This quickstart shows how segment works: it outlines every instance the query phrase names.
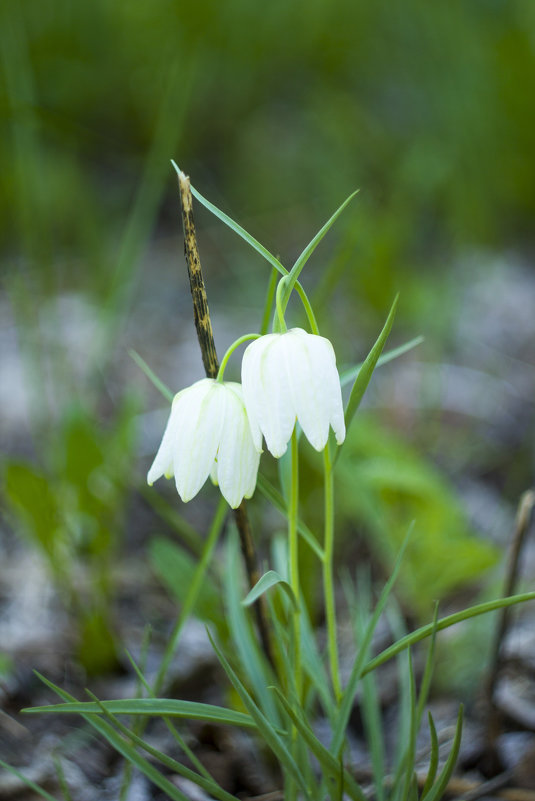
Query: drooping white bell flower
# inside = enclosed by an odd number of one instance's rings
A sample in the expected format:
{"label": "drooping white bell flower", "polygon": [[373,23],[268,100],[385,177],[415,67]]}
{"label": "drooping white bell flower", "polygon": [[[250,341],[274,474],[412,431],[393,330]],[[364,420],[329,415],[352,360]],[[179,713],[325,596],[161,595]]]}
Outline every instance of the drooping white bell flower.
{"label": "drooping white bell flower", "polygon": [[268,449],[277,458],[285,453],[297,419],[305,435],[316,450],[321,451],[327,444],[330,425],[333,429],[339,445],[345,440],[345,426],[340,383],[334,350],[329,340],[318,335],[310,334],[298,327],[282,333],[275,333],[259,337],[246,348],[242,363],[242,384],[245,403],[255,446],[259,449],[264,435]]}
{"label": "drooping white bell flower", "polygon": [[178,393],[174,398],[170,415],[159,449],[147,476],[149,486],[164,474],[167,479],[174,475],[178,494],[184,502],[191,500],[198,492],[210,476],[232,508],[237,508],[243,499],[251,497],[255,489],[261,449],[254,446],[244,404],[241,385],[233,382],[222,382],[212,379],[205,378]]}

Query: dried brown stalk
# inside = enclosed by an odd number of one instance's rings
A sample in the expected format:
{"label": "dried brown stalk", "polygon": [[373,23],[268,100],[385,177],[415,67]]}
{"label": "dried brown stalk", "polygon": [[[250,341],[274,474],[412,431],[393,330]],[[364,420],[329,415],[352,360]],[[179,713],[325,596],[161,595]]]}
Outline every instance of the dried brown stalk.
{"label": "dried brown stalk", "polygon": [[[216,378],[219,366],[197,244],[196,232],[193,215],[192,198],[189,177],[180,171],[178,180],[181,202],[185,254],[193,303],[194,320],[206,375],[210,378]],[[241,549],[250,587],[256,584],[260,576],[256,554],[246,507],[246,502],[242,501],[239,507],[234,510],[235,521],[239,534]],[[274,666],[265,600],[262,595],[254,605],[258,630],[264,653],[272,666]]]}

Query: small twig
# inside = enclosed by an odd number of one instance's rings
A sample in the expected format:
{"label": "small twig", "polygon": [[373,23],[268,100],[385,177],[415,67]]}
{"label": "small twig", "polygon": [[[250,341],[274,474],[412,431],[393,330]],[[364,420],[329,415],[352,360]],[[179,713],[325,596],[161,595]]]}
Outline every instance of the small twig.
{"label": "small twig", "polygon": [[[219,366],[200,261],[193,215],[192,198],[189,177],[180,171],[178,179],[181,202],[185,254],[194,310],[194,320],[206,375],[210,378],[216,378]],[[250,587],[254,587],[260,576],[245,501],[234,511],[235,521],[239,533],[241,549]],[[269,634],[265,599],[262,595],[255,604],[257,624],[263,650],[273,668],[274,662]]]}
{"label": "small twig", "polygon": [[[511,610],[506,607],[501,610],[497,624],[491,656],[488,679],[486,687],[486,699],[488,720],[485,765],[488,770],[499,772],[499,763],[496,750],[496,740],[500,733],[501,722],[500,715],[493,700],[497,681],[503,662],[501,647],[507,633],[511,618]],[[520,557],[535,505],[535,491],[529,489],[521,496],[518,507],[513,535],[510,548],[503,592],[503,596],[510,596],[516,592],[519,574],[519,567]]]}

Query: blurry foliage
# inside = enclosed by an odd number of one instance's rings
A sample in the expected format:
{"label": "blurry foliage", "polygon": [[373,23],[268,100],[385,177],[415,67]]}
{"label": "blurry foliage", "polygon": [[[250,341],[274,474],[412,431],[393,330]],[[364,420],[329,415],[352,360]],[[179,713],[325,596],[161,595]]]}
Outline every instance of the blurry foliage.
{"label": "blurry foliage", "polygon": [[[346,566],[353,557],[357,567],[358,540],[365,539],[371,552],[388,576],[409,527],[414,523],[402,565],[398,586],[402,596],[412,609],[424,619],[429,617],[435,600],[443,599],[454,590],[472,582],[496,562],[499,556],[497,549],[479,538],[471,528],[454,490],[440,472],[431,465],[428,458],[419,453],[398,435],[384,429],[367,413],[360,412],[356,417],[349,432],[336,467],[337,485],[337,551]],[[301,457],[309,456],[307,466],[302,469],[302,484],[307,497],[309,521],[317,514],[321,523],[321,475],[315,454],[304,448]],[[319,530],[319,526],[310,521],[312,530]]]}
{"label": "blurry foliage", "polygon": [[[189,594],[192,580],[197,562],[188,553],[183,547],[163,537],[154,537],[151,541],[149,547],[149,557],[153,570],[174,600],[183,605]],[[220,631],[224,623],[221,606],[221,594],[216,581],[208,573],[205,577],[195,606],[193,610],[193,615],[204,621],[215,625]]]}
{"label": "blurry foliage", "polygon": [[84,409],[78,406],[67,412],[55,430],[54,447],[49,449],[50,462],[40,468],[22,461],[7,460],[4,471],[4,491],[15,529],[25,534],[45,557],[55,581],[78,620],[79,659],[90,673],[116,665],[116,655],[110,615],[113,592],[112,570],[117,556],[120,537],[123,529],[126,493],[134,445],[134,405],[126,399],[113,421],[104,428]]}
{"label": "blurry foliage", "polygon": [[[206,0],[196,5],[164,0],[111,4],[101,0],[88,4],[8,0],[2,4],[0,38],[5,80],[0,85],[0,110],[7,123],[1,136],[4,192],[0,200],[1,238],[10,251],[31,240],[30,255],[42,263],[65,247],[92,255],[106,289],[111,244],[152,152],[153,207],[163,191],[163,179],[173,189],[168,159],[174,154],[206,195],[240,209],[234,215],[243,220],[253,197],[258,237],[270,247],[276,230],[279,243],[293,248],[303,225],[303,207],[333,208],[353,187],[363,188],[351,255],[367,268],[355,278],[359,290],[377,305],[393,294],[400,268],[427,266],[459,243],[506,244],[514,237],[532,237],[535,172],[535,110],[525,97],[535,81],[535,11],[525,0],[485,0],[437,4],[408,0],[398,9],[385,0],[371,3],[349,0],[288,4],[278,0],[261,9],[245,0]],[[176,213],[174,196],[169,211]]]}
{"label": "blurry foliage", "polygon": [[366,414],[356,420],[341,455],[339,469],[339,514],[344,517],[348,528],[356,525],[364,529],[372,551],[378,555],[389,572],[409,527],[414,522],[400,576],[400,588],[403,595],[420,614],[428,616],[435,600],[444,598],[448,593],[476,579],[497,561],[499,553],[493,546],[477,537],[471,527],[453,489],[429,461],[398,436],[384,430]]}

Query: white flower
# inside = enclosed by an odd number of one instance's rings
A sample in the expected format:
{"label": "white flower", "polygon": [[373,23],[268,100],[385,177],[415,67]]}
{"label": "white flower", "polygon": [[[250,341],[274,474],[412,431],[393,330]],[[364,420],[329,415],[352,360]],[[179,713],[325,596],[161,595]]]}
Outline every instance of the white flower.
{"label": "white flower", "polygon": [[222,494],[232,508],[238,507],[244,497],[251,497],[255,488],[260,455],[260,450],[254,446],[244,405],[241,385],[233,382],[221,382],[206,378],[179,392],[174,398],[170,415],[159,449],[147,476],[149,486],[164,474],[168,479],[174,475],[178,493],[184,502],[191,500],[203,486],[209,475],[214,483],[219,485]]}
{"label": "white flower", "polygon": [[340,383],[334,351],[330,341],[321,336],[310,334],[298,327],[285,332],[262,336],[247,347],[242,361],[242,384],[245,403],[255,446],[260,449],[263,434],[269,451],[276,457],[284,455],[297,418],[305,435],[316,450],[322,450],[328,442],[329,426],[333,428],[337,441],[340,445],[345,439],[345,426]]}

